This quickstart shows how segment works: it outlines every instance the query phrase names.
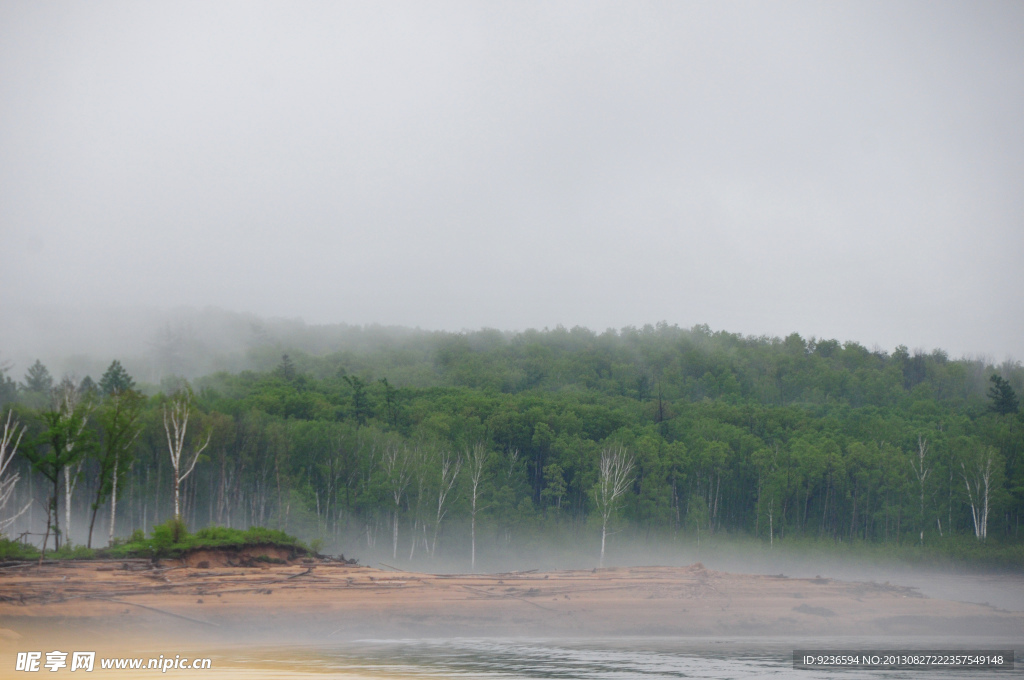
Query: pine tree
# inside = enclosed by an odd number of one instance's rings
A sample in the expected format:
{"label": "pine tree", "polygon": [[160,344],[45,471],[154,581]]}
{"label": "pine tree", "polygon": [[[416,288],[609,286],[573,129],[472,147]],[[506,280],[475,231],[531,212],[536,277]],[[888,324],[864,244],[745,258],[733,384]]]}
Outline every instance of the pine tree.
{"label": "pine tree", "polygon": [[110,396],[120,393],[125,393],[134,389],[135,385],[134,381],[118,360],[114,360],[103,375],[99,384],[100,391],[106,396]]}
{"label": "pine tree", "polygon": [[1014,391],[1007,381],[1001,377],[994,374],[990,379],[993,385],[988,392],[988,397],[993,400],[990,405],[990,409],[1001,414],[1014,414],[1018,412],[1019,406],[1018,399]]}
{"label": "pine tree", "polygon": [[279,376],[285,380],[290,382],[294,380],[297,374],[295,366],[288,354],[283,354],[282,359],[275,372]]}
{"label": "pine tree", "polygon": [[0,408],[9,403],[14,401],[17,395],[17,384],[7,373],[10,367],[10,362],[0,362]]}
{"label": "pine tree", "polygon": [[44,394],[49,394],[53,387],[53,380],[51,375],[47,368],[37,359],[35,363],[29,368],[25,376],[24,387],[26,391]]}
{"label": "pine tree", "polygon": [[84,395],[95,395],[97,388],[95,383],[90,376],[86,376],[80,383],[78,387],[79,394]]}

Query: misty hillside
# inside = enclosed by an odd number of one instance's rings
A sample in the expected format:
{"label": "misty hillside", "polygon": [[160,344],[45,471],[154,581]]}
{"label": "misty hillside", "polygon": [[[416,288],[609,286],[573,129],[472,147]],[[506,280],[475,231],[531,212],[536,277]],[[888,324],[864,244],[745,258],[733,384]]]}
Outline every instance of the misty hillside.
{"label": "misty hillside", "polygon": [[323,379],[343,369],[369,379],[385,377],[396,386],[424,387],[454,385],[514,392],[532,389],[590,389],[647,399],[660,387],[664,399],[728,398],[775,404],[836,402],[883,405],[894,403],[919,385],[933,398],[963,402],[983,400],[991,372],[998,370],[1019,392],[1024,386],[1020,362],[1006,361],[995,367],[986,359],[951,360],[941,349],[928,352],[901,347],[890,353],[835,339],[749,337],[699,326],[689,330],[663,324],[600,333],[582,328],[509,332],[490,329],[454,333],[397,327],[306,324],[300,320],[272,319],[215,309],[180,308],[169,312],[150,308],[74,312],[67,309],[25,309],[0,331],[0,359],[15,382],[38,359],[56,376],[98,377],[115,358],[153,392],[165,378],[182,377],[190,380],[222,371],[271,370],[287,352],[300,369]]}
{"label": "misty hillside", "polygon": [[[82,351],[70,352],[63,366],[77,367],[75,377],[62,376],[36,360],[21,377],[8,368],[0,381],[0,403],[26,427],[26,440],[13,468],[22,478],[0,520],[43,538],[48,508],[76,544],[86,541],[84,517],[115,535],[144,530],[180,512],[190,525],[267,525],[326,540],[330,546],[389,544],[432,558],[464,539],[466,522],[482,528],[484,545],[507,550],[544,533],[586,543],[608,528],[673,541],[725,532],[773,542],[790,537],[938,548],[962,555],[986,546],[1017,545],[1024,502],[1024,422],[1019,407],[1024,371],[1017,362],[998,365],[897,348],[892,354],[837,340],[756,337],[662,324],[600,333],[577,327],[513,333],[490,330],[455,333],[374,327],[320,326],[204,311],[165,324],[119,363],[98,353],[97,335],[81,334]],[[621,451],[619,492],[611,499],[600,496],[612,454]],[[111,529],[113,487],[121,486],[120,523]],[[179,440],[170,423],[184,413],[189,424]]]}

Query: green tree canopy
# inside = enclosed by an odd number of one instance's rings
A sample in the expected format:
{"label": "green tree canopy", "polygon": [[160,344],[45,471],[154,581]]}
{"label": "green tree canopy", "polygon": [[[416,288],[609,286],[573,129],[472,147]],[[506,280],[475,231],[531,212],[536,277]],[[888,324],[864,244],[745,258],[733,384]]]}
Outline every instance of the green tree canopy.
{"label": "green tree canopy", "polygon": [[43,394],[49,393],[53,387],[53,379],[47,368],[37,359],[33,365],[28,370],[25,376],[24,387],[27,391]]}
{"label": "green tree canopy", "polygon": [[1018,399],[1014,391],[1008,382],[1000,376],[993,374],[990,379],[993,385],[988,392],[988,396],[992,401],[990,408],[994,411],[1001,414],[1013,414],[1018,412],[1019,406]]}
{"label": "green tree canopy", "polygon": [[134,381],[118,360],[114,360],[110,365],[102,377],[99,386],[101,393],[106,396],[111,396],[118,393],[124,393],[133,390],[135,386]]}

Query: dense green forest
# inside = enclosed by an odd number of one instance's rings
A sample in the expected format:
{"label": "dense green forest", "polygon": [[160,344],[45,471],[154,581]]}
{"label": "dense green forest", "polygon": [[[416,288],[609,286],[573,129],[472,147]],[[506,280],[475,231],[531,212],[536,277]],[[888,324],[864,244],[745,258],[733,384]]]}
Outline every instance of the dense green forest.
{"label": "dense green forest", "polygon": [[[949,359],[943,352],[871,351],[851,341],[755,337],[662,325],[598,334],[582,328],[506,333],[490,330],[466,333],[349,331],[347,346],[320,353],[270,345],[251,350],[271,370],[214,373],[188,382],[177,377],[138,386],[117,360],[101,376],[57,379],[38,361],[18,383],[8,370],[0,374],[0,408],[5,421],[1,530],[54,546],[54,537],[98,545],[180,514],[190,527],[261,525],[289,531],[346,551],[382,546],[399,559],[423,559],[474,543],[515,545],[545,531],[592,541],[610,521],[619,532],[661,541],[720,535],[746,535],[769,545],[794,538],[911,546],[973,541],[981,545],[1019,545],[1024,496],[1024,427],[1017,397],[1024,384],[1021,364]],[[608,459],[620,453],[621,492],[607,495]]]}

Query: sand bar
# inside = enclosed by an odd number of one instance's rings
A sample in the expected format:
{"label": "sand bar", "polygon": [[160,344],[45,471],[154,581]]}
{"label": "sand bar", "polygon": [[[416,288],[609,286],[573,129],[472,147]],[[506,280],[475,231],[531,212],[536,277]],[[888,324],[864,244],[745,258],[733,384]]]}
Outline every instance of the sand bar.
{"label": "sand bar", "polygon": [[0,570],[0,644],[33,639],[92,638],[99,642],[138,636],[192,643],[270,642],[288,644],[372,637],[530,635],[555,636],[843,636],[934,635],[1024,637],[1024,613],[1002,611],[996,607],[927,598],[910,588],[885,584],[728,573],[705,569],[702,565],[487,574],[428,574],[305,559],[283,565],[248,561],[244,567],[213,554],[183,562],[169,561],[68,562],[43,565],[7,565]]}

